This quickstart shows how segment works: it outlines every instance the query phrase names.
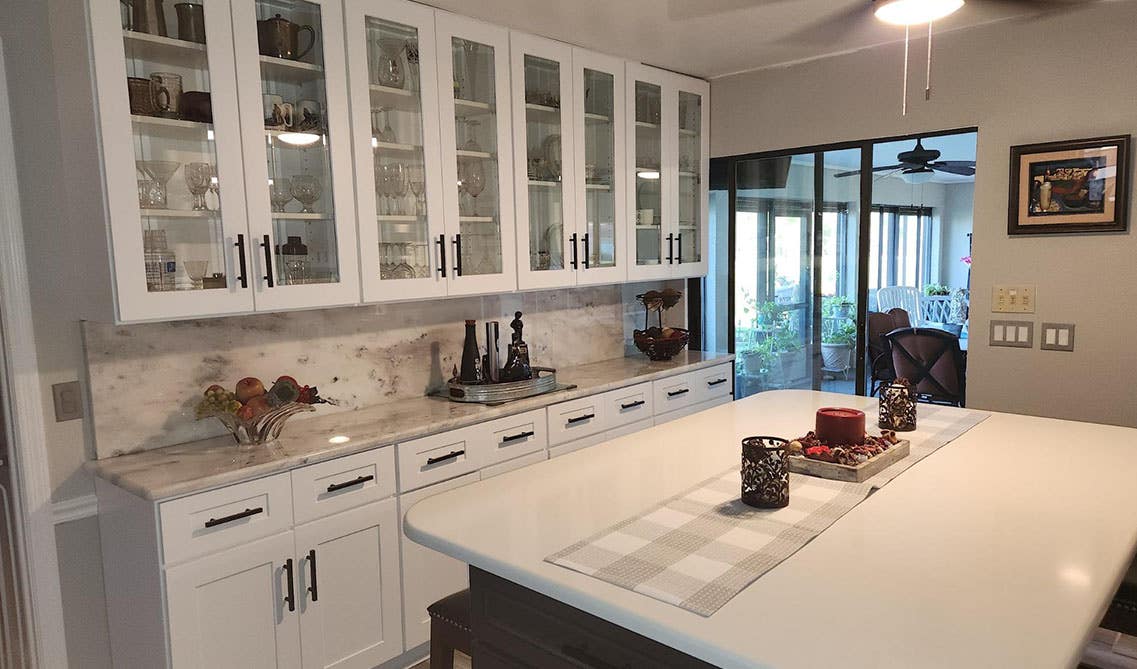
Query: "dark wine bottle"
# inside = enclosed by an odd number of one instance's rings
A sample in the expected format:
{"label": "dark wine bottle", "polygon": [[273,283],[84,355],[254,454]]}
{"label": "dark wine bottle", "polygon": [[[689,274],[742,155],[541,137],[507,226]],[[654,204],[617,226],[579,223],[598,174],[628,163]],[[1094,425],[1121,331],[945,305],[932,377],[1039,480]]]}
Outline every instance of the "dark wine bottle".
{"label": "dark wine bottle", "polygon": [[479,384],[483,382],[483,377],[480,362],[479,348],[476,336],[476,320],[465,320],[465,338],[462,357],[460,376],[459,380],[463,383],[469,385]]}

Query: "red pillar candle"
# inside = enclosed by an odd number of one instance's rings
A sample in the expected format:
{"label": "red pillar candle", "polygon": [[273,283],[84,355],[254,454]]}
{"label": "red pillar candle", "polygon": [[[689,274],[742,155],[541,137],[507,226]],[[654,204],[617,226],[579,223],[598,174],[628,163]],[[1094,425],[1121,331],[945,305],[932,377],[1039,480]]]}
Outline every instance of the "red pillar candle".
{"label": "red pillar candle", "polygon": [[826,445],[863,445],[865,432],[865,415],[863,411],[849,408],[831,407],[826,407],[818,410],[816,414],[815,430],[817,438]]}

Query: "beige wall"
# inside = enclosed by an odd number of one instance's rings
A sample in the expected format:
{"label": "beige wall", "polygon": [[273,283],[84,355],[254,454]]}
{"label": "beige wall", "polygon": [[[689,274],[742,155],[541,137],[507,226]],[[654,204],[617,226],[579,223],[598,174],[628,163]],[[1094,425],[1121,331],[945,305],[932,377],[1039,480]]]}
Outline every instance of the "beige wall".
{"label": "beige wall", "polygon": [[[711,155],[719,156],[970,126],[979,127],[975,192],[973,288],[968,399],[974,407],[1137,426],[1137,356],[1131,343],[1137,336],[1137,311],[1130,307],[1137,295],[1137,242],[1132,234],[1010,238],[1006,233],[1009,147],[1016,144],[1137,132],[1137,2],[1103,3],[1060,17],[991,25],[936,38],[933,99],[922,100],[922,65],[913,67],[911,84],[915,90],[906,119],[900,116],[901,45],[890,45],[843,56],[723,78],[712,82]],[[1037,285],[1037,312],[1028,319],[1076,323],[1076,349],[1072,354],[986,346],[992,284],[1025,283]],[[921,54],[926,43],[916,41],[912,53]]]}

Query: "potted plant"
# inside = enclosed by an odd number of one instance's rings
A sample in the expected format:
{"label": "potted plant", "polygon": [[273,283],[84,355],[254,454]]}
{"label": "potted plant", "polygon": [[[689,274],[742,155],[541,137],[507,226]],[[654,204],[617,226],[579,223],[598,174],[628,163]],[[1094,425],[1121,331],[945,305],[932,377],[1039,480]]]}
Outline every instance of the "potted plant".
{"label": "potted plant", "polygon": [[855,303],[844,295],[837,295],[835,296],[826,296],[822,298],[822,315],[826,318],[841,318],[845,319],[852,318],[854,314]]}
{"label": "potted plant", "polygon": [[855,323],[848,321],[827,333],[823,334],[821,348],[823,369],[832,372],[846,372],[851,365],[851,359],[857,335],[857,329]]}

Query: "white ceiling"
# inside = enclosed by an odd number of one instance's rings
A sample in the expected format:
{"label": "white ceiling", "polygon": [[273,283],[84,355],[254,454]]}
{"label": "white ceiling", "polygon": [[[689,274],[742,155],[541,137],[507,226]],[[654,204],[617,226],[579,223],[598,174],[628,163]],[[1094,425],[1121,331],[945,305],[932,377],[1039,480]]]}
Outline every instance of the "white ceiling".
{"label": "white ceiling", "polygon": [[[871,0],[566,0],[427,0],[428,4],[468,16],[653,65],[708,78],[770,66],[836,54],[903,39],[903,29],[871,20]],[[940,32],[1023,16],[1025,9],[1009,10],[1004,5],[983,0],[969,0],[963,8],[935,26]],[[794,33],[818,21],[840,15],[858,5],[864,6],[866,20],[842,21],[842,38],[813,44]]]}

